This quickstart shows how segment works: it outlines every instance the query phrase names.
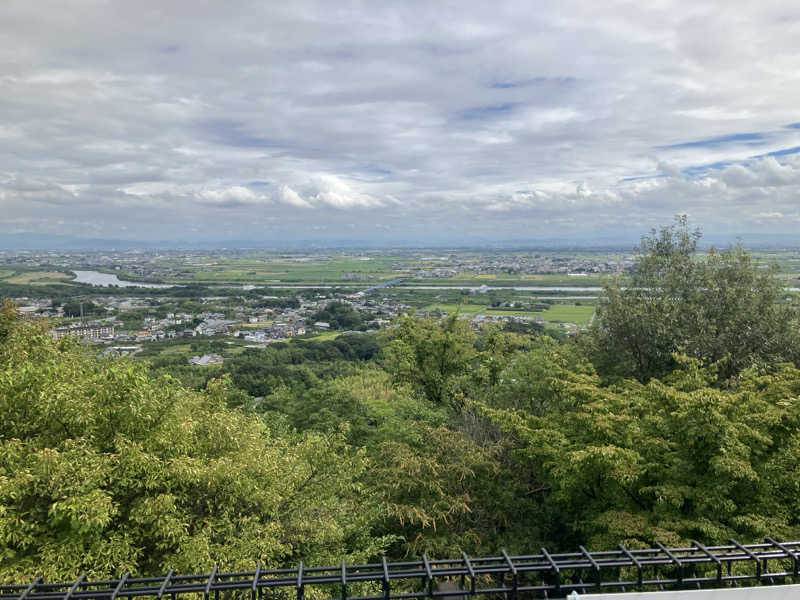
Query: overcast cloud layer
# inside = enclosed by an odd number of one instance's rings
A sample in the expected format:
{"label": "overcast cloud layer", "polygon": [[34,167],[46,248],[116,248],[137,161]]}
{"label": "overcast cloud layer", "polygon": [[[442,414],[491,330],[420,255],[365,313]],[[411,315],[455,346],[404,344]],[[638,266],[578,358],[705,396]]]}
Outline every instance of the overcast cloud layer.
{"label": "overcast cloud layer", "polygon": [[29,232],[141,239],[278,239],[497,240],[642,232],[683,212],[708,232],[800,232],[800,5],[796,2],[529,2],[343,2],[208,2],[202,1],[2,0],[0,14],[0,233]]}

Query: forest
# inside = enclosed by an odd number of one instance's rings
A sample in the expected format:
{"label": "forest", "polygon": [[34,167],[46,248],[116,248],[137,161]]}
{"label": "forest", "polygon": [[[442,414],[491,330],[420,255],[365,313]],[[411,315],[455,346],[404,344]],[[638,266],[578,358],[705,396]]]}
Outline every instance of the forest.
{"label": "forest", "polygon": [[[643,237],[631,283],[606,285],[591,327],[573,336],[558,339],[535,327],[489,325],[475,331],[457,313],[440,319],[403,316],[377,334],[353,334],[326,341],[281,343],[245,352],[199,378],[188,366],[156,358],[152,363],[99,357],[70,338],[53,341],[46,322],[22,319],[7,301],[0,316],[0,580],[110,578],[126,571],[142,575],[253,567],[256,561],[272,566],[366,561],[384,555],[390,558],[507,552],[524,553],[545,546],[552,550],[687,543],[800,537],[800,333],[797,310],[769,267],[758,263],[739,245],[698,255],[699,234],[682,219]],[[318,317],[347,327],[354,316],[335,305]]]}

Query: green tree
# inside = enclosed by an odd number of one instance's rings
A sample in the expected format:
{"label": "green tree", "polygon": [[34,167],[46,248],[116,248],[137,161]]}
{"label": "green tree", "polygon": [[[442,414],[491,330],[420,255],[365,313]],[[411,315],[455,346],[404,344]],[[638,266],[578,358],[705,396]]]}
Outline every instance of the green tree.
{"label": "green tree", "polygon": [[364,489],[359,481],[369,465],[365,452],[351,448],[340,432],[279,436],[269,430],[257,416],[225,407],[229,396],[226,381],[211,382],[202,393],[184,389],[168,378],[150,379],[145,366],[124,360],[106,361],[90,356],[72,340],[53,341],[44,327],[17,320],[13,305],[7,304],[0,313],[0,480],[0,580],[28,580],[39,574],[52,581],[73,578],[82,572],[93,578],[111,577],[127,570],[140,574],[164,573],[169,567],[184,572],[199,572],[218,562],[225,569],[251,569],[257,560],[269,565],[294,564],[300,559],[324,564],[344,558],[361,561],[380,552],[392,540],[373,536],[370,531],[381,516],[375,493]]}
{"label": "green tree", "polygon": [[697,247],[700,231],[690,231],[685,216],[677,219],[674,225],[653,231],[642,239],[636,269],[629,284],[624,287],[618,282],[605,286],[588,340],[595,363],[602,373],[634,376],[642,381],[665,375],[676,366],[674,355],[677,351],[700,360],[705,364],[716,364],[721,378],[726,378],[754,365],[765,367],[796,359],[798,355],[797,313],[782,299],[783,291],[775,276],[775,267],[761,268],[739,244],[720,251],[712,249],[703,257],[698,256]]}
{"label": "green tree", "polygon": [[[800,446],[800,402],[800,371],[786,364],[769,376],[746,370],[732,388],[709,387],[716,375],[694,358],[677,356],[677,367],[665,381],[653,379],[646,385],[630,379],[604,388],[598,376],[584,370],[568,375],[571,367],[558,357],[549,360],[556,379],[534,394],[559,399],[553,410],[532,412],[514,408],[475,407],[503,431],[512,447],[510,455],[518,461],[516,484],[520,499],[535,493],[539,501],[535,513],[544,530],[543,537],[556,548],[574,548],[579,544],[606,548],[622,543],[638,547],[659,541],[676,546],[697,538],[710,544],[732,538],[755,539],[774,534],[791,539],[800,533],[796,490],[800,483],[800,470],[796,467]],[[547,371],[547,358],[543,356],[542,370]],[[529,492],[522,487],[527,473]]]}
{"label": "green tree", "polygon": [[446,404],[452,400],[453,385],[459,377],[471,371],[478,351],[474,348],[476,337],[464,320],[453,314],[440,322],[433,319],[418,319],[406,314],[398,320],[397,325],[387,333],[389,341],[383,350],[383,362],[388,371],[393,374],[396,382],[409,384],[426,399],[437,404]]}
{"label": "green tree", "polygon": [[312,322],[320,321],[329,323],[333,329],[355,329],[361,325],[361,319],[359,313],[350,305],[344,302],[336,301],[328,303],[325,308],[313,314],[311,318]]}
{"label": "green tree", "polygon": [[[373,466],[361,477],[365,488],[379,494],[382,516],[377,532],[387,536],[398,536],[390,552],[396,556],[419,555],[426,551],[440,555],[450,554],[461,548],[471,553],[490,552],[507,540],[498,537],[498,521],[504,521],[503,511],[497,510],[498,489],[509,490],[508,482],[500,480],[499,445],[494,443],[478,444],[461,428],[448,426],[452,410],[414,394],[406,385],[394,384],[389,373],[374,367],[361,369],[358,374],[323,383],[299,396],[287,390],[282,390],[265,399],[265,404],[299,430],[338,431],[347,422],[347,442],[365,448]],[[268,413],[268,419],[275,420],[274,413]]]}

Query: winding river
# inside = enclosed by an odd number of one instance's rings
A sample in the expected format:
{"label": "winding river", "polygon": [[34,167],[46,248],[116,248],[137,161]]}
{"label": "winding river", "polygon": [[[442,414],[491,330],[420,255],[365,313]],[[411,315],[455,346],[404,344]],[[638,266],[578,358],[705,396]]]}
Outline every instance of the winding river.
{"label": "winding river", "polygon": [[156,288],[161,288],[176,287],[171,285],[139,282],[134,282],[121,280],[114,274],[101,273],[97,271],[77,270],[73,270],[76,276],[73,281],[77,283],[83,283],[96,286],[137,287]]}

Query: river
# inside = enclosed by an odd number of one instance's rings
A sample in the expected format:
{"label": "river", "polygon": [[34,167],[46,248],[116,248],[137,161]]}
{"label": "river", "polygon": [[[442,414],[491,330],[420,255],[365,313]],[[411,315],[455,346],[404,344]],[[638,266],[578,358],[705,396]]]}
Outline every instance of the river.
{"label": "river", "polygon": [[74,270],[76,277],[73,281],[79,283],[83,283],[96,286],[137,287],[156,288],[161,288],[176,287],[171,285],[139,282],[134,282],[121,280],[114,274],[103,273],[96,271]]}
{"label": "river", "polygon": [[[396,289],[439,290],[467,290],[474,291],[507,290],[556,293],[561,292],[600,292],[603,288],[599,286],[543,286],[539,285],[513,286],[465,286],[456,285],[452,286],[442,285],[392,285],[398,280],[392,280],[370,288],[364,291],[371,291],[377,288],[392,287]],[[173,285],[125,281],[120,279],[114,274],[109,274],[96,271],[73,270],[77,277],[72,281],[98,286],[138,287],[157,288],[180,287],[180,285]],[[258,284],[258,287],[282,289],[329,289],[341,287],[345,288],[358,289],[358,287],[351,284],[345,283],[338,285],[305,285],[272,283],[270,284]],[[800,291],[799,287],[790,287],[785,290],[795,292]],[[234,287],[228,284],[213,284],[218,287]],[[242,289],[254,289],[252,285],[242,286]],[[591,296],[576,296],[572,298],[588,298]]]}

